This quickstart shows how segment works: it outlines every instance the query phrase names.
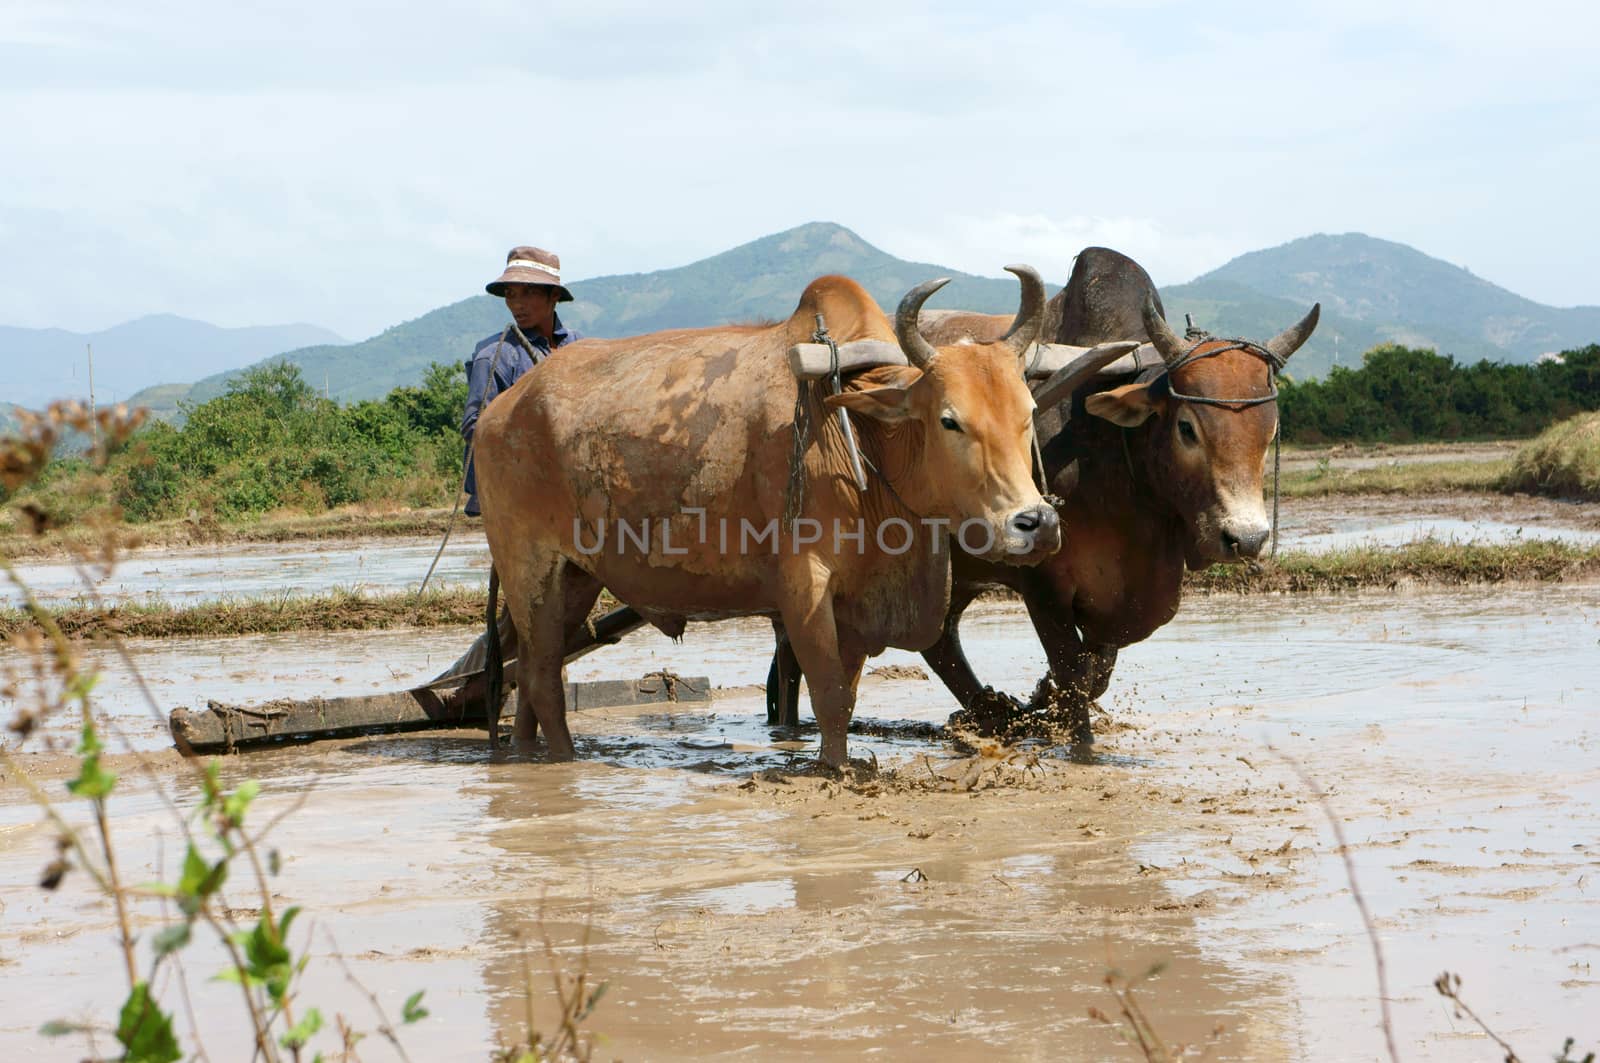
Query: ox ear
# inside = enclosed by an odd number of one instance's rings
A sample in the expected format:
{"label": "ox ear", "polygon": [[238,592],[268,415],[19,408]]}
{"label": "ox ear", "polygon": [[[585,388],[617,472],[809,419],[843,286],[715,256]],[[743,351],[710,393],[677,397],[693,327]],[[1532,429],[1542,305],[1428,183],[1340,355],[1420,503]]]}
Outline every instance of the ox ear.
{"label": "ox ear", "polygon": [[1150,395],[1150,383],[1126,385],[1088,396],[1085,401],[1085,409],[1090,414],[1126,428],[1137,427],[1157,411],[1157,401]]}
{"label": "ox ear", "polygon": [[909,419],[912,412],[909,389],[903,387],[888,386],[872,389],[846,391],[836,395],[827,396],[824,400],[824,405],[834,409],[842,408],[889,423],[899,423]]}

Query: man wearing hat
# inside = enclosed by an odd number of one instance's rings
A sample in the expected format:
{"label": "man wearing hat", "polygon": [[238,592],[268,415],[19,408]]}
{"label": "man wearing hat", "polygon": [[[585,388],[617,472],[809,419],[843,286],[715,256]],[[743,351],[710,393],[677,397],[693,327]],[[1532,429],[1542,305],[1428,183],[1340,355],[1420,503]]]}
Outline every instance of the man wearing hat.
{"label": "man wearing hat", "polygon": [[[534,246],[517,246],[509,252],[503,274],[485,286],[488,293],[504,299],[514,323],[478,343],[467,365],[469,390],[460,432],[467,444],[464,489],[468,496],[465,513],[470,516],[480,516],[474,473],[472,439],[480,413],[494,399],[555,350],[582,337],[564,326],[555,311],[556,303],[573,301],[571,293],[561,284],[559,256]],[[458,710],[485,697],[488,682],[481,676],[443,699],[424,687],[415,692],[445,710]],[[486,666],[488,646],[487,636],[480,636],[463,656],[430,683],[478,672]],[[499,621],[503,657],[508,660],[517,654],[516,632],[503,606]]]}
{"label": "man wearing hat", "polygon": [[555,310],[556,303],[573,301],[571,293],[561,284],[559,256],[532,246],[517,246],[508,253],[506,267],[499,277],[485,286],[488,294],[504,298],[514,324],[478,343],[467,364],[469,391],[460,433],[468,444],[464,485],[468,498],[465,511],[468,516],[479,516],[471,443],[479,414],[488,403],[556,349],[582,337],[564,326]]}

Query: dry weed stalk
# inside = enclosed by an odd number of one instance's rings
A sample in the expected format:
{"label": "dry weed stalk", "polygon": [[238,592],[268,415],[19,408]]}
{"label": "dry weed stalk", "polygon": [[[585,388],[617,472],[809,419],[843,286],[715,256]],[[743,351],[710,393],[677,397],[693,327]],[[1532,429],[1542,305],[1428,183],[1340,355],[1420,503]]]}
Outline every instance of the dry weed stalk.
{"label": "dry weed stalk", "polygon": [[1117,1003],[1118,1015],[1115,1019],[1093,1005],[1087,1010],[1090,1018],[1119,1030],[1139,1052],[1146,1063],[1175,1063],[1187,1057],[1202,1059],[1208,1057],[1226,1030],[1222,1023],[1216,1023],[1206,1044],[1195,1054],[1196,1046],[1180,1043],[1169,1046],[1161,1036],[1136,996],[1136,987],[1158,975],[1166,968],[1164,963],[1155,964],[1142,973],[1130,978],[1108,962],[1108,969],[1102,981]]}
{"label": "dry weed stalk", "polygon": [[1304,786],[1318,803],[1335,837],[1353,899],[1360,915],[1374,955],[1383,1034],[1391,1063],[1399,1063],[1399,1055],[1394,1035],[1386,966],[1381,942],[1365,898],[1358,884],[1352,855],[1338,816],[1327,794],[1296,759],[1269,744],[1268,750],[1291,768]]}
{"label": "dry weed stalk", "polygon": [[[249,1022],[253,1059],[301,1061],[307,1044],[323,1025],[320,1010],[310,1006],[297,1018],[298,979],[310,957],[292,952],[287,935],[299,908],[274,913],[269,874],[277,874],[277,860],[261,861],[259,846],[267,831],[249,834],[245,818],[261,787],[248,779],[229,792],[222,787],[218,762],[187,761],[202,795],[197,809],[185,814],[146,760],[137,756],[162,804],[170,811],[187,846],[179,879],[132,887],[122,880],[108,807],[119,778],[101,763],[105,750],[91,696],[98,676],[84,667],[78,650],[7,558],[0,555],[0,569],[18,591],[35,628],[11,632],[0,693],[20,706],[7,727],[18,740],[15,748],[0,746],[0,761],[24,787],[57,832],[56,855],[41,876],[41,888],[57,890],[74,867],[83,871],[116,911],[118,951],[129,991],[113,1031],[123,1063],[174,1063],[185,1056],[169,1012],[163,1010],[153,988],[164,964],[172,967],[191,1022],[195,1058],[207,1059],[189,1001],[187,974],[177,958],[199,924],[211,929],[230,957],[230,966],[218,976],[240,986]],[[144,419],[144,413],[119,406],[91,415],[80,403],[57,403],[44,414],[21,412],[22,434],[0,442],[0,481],[11,491],[39,479],[66,429],[97,430],[90,461],[98,470]],[[74,796],[89,802],[94,823],[89,843],[15,755],[49,717],[73,707],[79,712],[79,775],[66,785]],[[104,531],[96,540],[67,544],[75,568],[89,595],[103,611],[91,568],[110,573],[123,546],[114,507],[102,506],[90,513]],[[249,868],[261,915],[252,927],[237,923],[222,891],[233,865],[241,856]],[[167,919],[150,940],[152,956],[147,971],[142,971],[129,913],[132,903],[158,901]],[[53,1021],[40,1028],[46,1036],[83,1035],[92,1059],[102,1059],[95,1024]],[[109,638],[130,670],[149,710],[164,723],[163,713],[126,645],[113,632]],[[35,508],[28,515],[34,535],[44,536],[58,525],[54,517]],[[407,1002],[405,1022],[423,1017],[418,994]],[[347,1060],[356,1040],[340,1017],[339,1025]],[[113,720],[103,725],[120,736]],[[182,917],[172,919],[171,903]]]}
{"label": "dry weed stalk", "polygon": [[598,1036],[583,1027],[610,986],[606,980],[590,986],[590,936],[592,928],[592,913],[585,919],[580,945],[578,968],[575,973],[566,970],[550,937],[544,915],[546,904],[541,900],[537,925],[555,998],[559,1007],[556,1033],[549,1038],[539,1031],[535,1015],[536,993],[527,940],[519,932],[517,941],[519,961],[522,967],[525,1013],[525,1027],[522,1039],[516,1044],[500,1048],[493,1058],[494,1063],[592,1063]]}

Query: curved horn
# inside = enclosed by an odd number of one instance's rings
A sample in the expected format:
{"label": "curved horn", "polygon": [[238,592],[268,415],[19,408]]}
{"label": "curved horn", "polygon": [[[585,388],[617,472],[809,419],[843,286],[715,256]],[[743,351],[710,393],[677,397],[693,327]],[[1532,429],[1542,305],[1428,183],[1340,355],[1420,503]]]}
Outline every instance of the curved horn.
{"label": "curved horn", "polygon": [[1170,366],[1187,353],[1190,347],[1174,334],[1161,314],[1156,307],[1153,293],[1147,293],[1143,309],[1143,321],[1146,333],[1165,363]]}
{"label": "curved horn", "polygon": [[899,304],[895,321],[895,332],[901,348],[910,364],[926,372],[937,355],[937,351],[922,335],[918,327],[919,314],[924,303],[933,294],[949,282],[949,277],[923,282],[907,293]]}
{"label": "curved horn", "polygon": [[1316,303],[1302,320],[1279,334],[1265,344],[1265,348],[1276,357],[1281,365],[1306,342],[1318,324],[1320,313],[1320,303]]}
{"label": "curved horn", "polygon": [[1040,274],[1031,266],[1024,264],[1013,264],[1003,268],[1017,277],[1021,285],[1021,299],[1018,312],[1002,340],[1020,355],[1037,339],[1042,326],[1046,305],[1046,290]]}

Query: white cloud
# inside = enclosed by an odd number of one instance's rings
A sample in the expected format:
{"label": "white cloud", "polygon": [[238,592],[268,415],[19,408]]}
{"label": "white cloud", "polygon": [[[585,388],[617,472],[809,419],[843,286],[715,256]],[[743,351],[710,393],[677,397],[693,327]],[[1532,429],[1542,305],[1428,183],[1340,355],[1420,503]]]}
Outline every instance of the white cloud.
{"label": "white cloud", "polygon": [[1029,4],[990,10],[952,2],[743,6],[722,0],[686,9],[618,0],[557,7],[491,0],[428,8],[320,0],[244,8],[185,0],[24,2],[0,8],[0,225],[11,253],[0,257],[0,323],[94,327],[150,311],[172,311],[231,325],[307,319],[358,337],[476,291],[510,244],[530,239],[561,251],[571,277],[673,266],[806,220],[839,220],[893,253],[993,275],[1005,262],[1030,259],[1059,284],[1076,250],[1095,242],[1134,254],[1162,284],[1187,280],[1238,253],[1317,231],[1361,230],[1416,245],[1544,302],[1600,302],[1591,263],[1600,217],[1579,208],[1600,165],[1600,69],[1578,54],[1600,27],[1600,16],[1579,5],[1524,4],[1514,19],[1482,19],[1451,5],[1364,0],[1312,9],[1253,3]]}
{"label": "white cloud", "polygon": [[1142,264],[1159,286],[1185,282],[1258,245],[1243,237],[1167,229],[1150,217],[1050,216],[1042,213],[1024,214],[1001,212],[978,215],[945,215],[936,229],[887,233],[882,242],[903,257],[953,266],[968,272],[994,276],[1005,264],[1020,261],[1036,266],[1053,287],[1065,284],[1074,257],[1086,246],[1106,246],[1121,251]]}

